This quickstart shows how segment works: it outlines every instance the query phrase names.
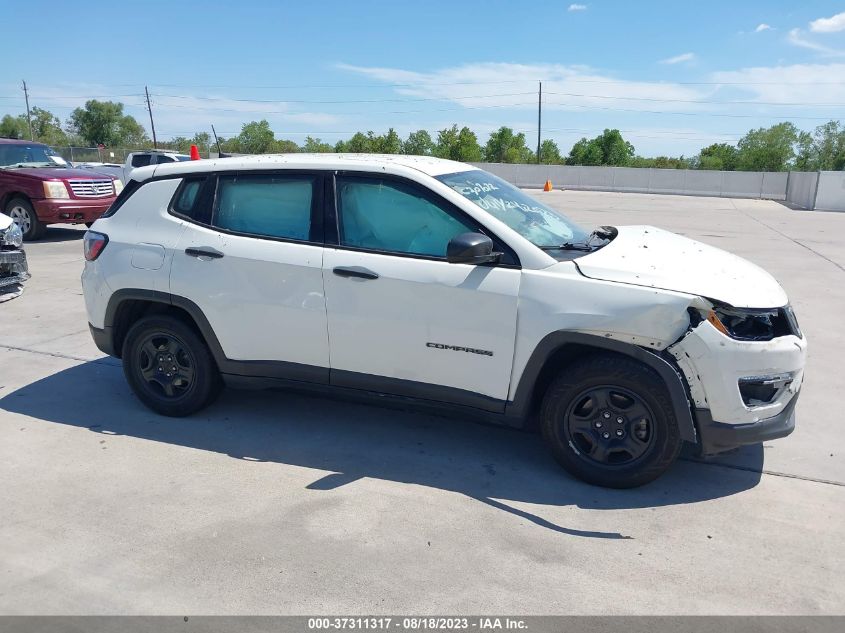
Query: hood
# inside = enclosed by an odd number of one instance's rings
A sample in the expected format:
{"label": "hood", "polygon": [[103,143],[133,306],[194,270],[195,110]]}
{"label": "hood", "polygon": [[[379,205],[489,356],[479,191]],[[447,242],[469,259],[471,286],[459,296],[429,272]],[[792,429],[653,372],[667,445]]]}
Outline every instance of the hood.
{"label": "hood", "polygon": [[618,236],[603,248],[574,260],[583,275],[590,278],[657,288],[700,296],[744,308],[766,308],[781,307],[787,303],[787,296],[776,280],[766,271],[742,258],[712,246],[651,226],[618,226]]}
{"label": "hood", "polygon": [[0,212],[0,232],[4,231],[12,224],[13,220],[8,216]]}
{"label": "hood", "polygon": [[112,176],[100,173],[95,170],[89,169],[41,167],[29,167],[25,168],[10,169],[9,173],[28,176],[41,180],[66,179],[99,179],[112,178]]}

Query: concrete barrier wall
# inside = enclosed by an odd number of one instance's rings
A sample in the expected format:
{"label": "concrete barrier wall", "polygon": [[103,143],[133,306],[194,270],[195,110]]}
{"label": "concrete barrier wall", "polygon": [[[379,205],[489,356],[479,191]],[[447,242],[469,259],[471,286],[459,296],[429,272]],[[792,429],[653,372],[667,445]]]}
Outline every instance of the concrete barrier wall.
{"label": "concrete barrier wall", "polygon": [[487,170],[520,187],[541,187],[550,179],[555,187],[567,189],[729,197],[744,198],[762,198],[785,201],[788,176],[787,172],[729,172],[713,171],[589,166],[532,165],[521,164],[475,163],[479,168]]}
{"label": "concrete barrier wall", "polygon": [[840,211],[845,211],[845,172],[839,171],[823,171],[818,173],[818,184],[814,208],[819,210]]}
{"label": "concrete barrier wall", "polygon": [[795,206],[806,209],[815,209],[815,199],[819,176],[819,172],[790,172],[788,176],[788,181],[786,191],[786,201]]}

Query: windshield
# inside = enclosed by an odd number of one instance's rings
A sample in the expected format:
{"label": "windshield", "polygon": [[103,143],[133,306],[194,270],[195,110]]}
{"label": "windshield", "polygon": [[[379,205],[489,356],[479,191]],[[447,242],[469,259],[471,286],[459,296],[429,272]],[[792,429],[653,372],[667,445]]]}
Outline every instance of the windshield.
{"label": "windshield", "polygon": [[34,144],[0,144],[0,167],[4,168],[15,167],[67,167],[67,162],[58,154],[46,145]]}
{"label": "windshield", "polygon": [[435,177],[539,247],[557,247],[564,244],[585,244],[589,238],[589,233],[564,216],[541,203],[507,182],[483,170],[473,170],[438,176]]}

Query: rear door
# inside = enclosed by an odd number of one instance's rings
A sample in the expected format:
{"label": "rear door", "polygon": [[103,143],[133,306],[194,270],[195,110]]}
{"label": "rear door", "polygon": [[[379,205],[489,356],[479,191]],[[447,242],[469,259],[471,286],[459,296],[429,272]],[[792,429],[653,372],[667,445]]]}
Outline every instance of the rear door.
{"label": "rear door", "polygon": [[171,275],[171,293],[190,299],[200,307],[213,329],[227,359],[252,362],[249,374],[277,376],[327,382],[329,362],[327,327],[322,275],[322,229],[323,177],[319,173],[297,172],[252,172],[186,179],[175,197],[172,212],[186,219],[187,226],[175,250]]}
{"label": "rear door", "polygon": [[331,350],[332,384],[460,403],[498,411],[507,397],[514,349],[520,270],[513,254],[508,252],[502,265],[449,264],[445,258],[447,242],[458,233],[483,230],[470,217],[420,184],[381,175],[339,175],[336,179],[336,206],[329,205],[331,220],[326,222],[327,240],[336,242],[325,250],[324,271]]}

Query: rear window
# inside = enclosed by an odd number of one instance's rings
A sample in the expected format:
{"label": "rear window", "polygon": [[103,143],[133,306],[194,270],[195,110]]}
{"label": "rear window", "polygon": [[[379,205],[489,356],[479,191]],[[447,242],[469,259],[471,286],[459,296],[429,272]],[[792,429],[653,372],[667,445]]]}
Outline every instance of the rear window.
{"label": "rear window", "polygon": [[151,155],[147,154],[139,154],[132,156],[131,164],[133,168],[147,166],[151,164]]}

